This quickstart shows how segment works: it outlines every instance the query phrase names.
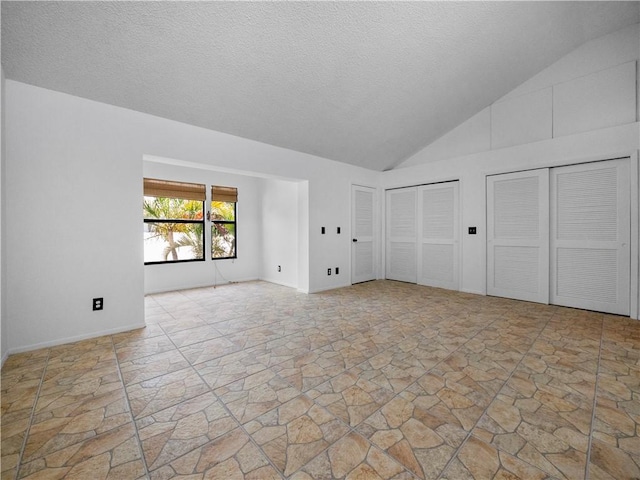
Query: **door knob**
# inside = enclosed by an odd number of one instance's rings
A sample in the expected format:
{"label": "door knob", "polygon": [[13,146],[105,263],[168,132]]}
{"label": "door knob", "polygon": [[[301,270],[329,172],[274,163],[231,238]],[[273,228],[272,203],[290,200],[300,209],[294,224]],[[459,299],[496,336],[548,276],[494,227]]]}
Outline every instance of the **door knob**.
{"label": "door knob", "polygon": [[358,241],[355,237],[353,240],[352,238],[352,242],[354,242],[354,243]]}

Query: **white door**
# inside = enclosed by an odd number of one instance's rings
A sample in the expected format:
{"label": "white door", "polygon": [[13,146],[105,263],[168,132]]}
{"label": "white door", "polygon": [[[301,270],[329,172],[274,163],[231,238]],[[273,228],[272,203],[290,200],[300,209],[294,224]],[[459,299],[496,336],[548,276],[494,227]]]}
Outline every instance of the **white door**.
{"label": "white door", "polygon": [[388,190],[386,194],[386,279],[417,283],[416,228],[416,217],[417,187],[411,187],[394,190]]}
{"label": "white door", "polygon": [[497,296],[544,303],[549,302],[549,177],[548,168],[530,171],[491,176],[487,176],[487,294]]}
{"label": "white door", "polygon": [[351,228],[352,236],[351,269],[352,283],[357,283],[376,279],[374,229],[375,223],[375,189],[367,187],[352,185],[352,224]]}
{"label": "white door", "polygon": [[625,315],[629,315],[630,301],[630,187],[629,182],[630,168],[628,159],[622,159],[556,168],[551,169],[551,302],[555,304]]}
{"label": "white door", "polygon": [[459,221],[458,217],[459,207],[459,182],[455,181],[418,187],[418,233],[419,239],[417,251],[418,261],[418,283],[423,285],[458,290],[459,250]]}

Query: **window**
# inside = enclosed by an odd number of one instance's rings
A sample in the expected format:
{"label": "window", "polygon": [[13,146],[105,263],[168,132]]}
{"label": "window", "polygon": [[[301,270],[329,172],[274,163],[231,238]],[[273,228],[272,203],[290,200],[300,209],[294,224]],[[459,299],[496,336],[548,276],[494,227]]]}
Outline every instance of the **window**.
{"label": "window", "polygon": [[210,219],[212,223],[211,228],[211,251],[212,259],[220,259],[237,258],[236,241],[236,221],[237,189],[232,187],[211,186],[211,206]]}
{"label": "window", "polygon": [[204,260],[204,206],[206,191],[205,185],[188,183],[176,182],[144,178],[144,199],[143,203],[144,223],[144,260],[145,264],[169,263]]}

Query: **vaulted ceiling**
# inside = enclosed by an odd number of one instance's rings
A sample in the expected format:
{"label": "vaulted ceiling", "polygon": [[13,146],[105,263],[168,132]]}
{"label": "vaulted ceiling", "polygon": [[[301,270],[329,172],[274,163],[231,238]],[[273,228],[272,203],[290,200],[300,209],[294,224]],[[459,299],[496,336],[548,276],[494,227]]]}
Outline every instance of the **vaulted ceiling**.
{"label": "vaulted ceiling", "polygon": [[392,168],[584,42],[640,21],[640,2],[55,2],[2,1],[2,63],[6,78],[376,170]]}

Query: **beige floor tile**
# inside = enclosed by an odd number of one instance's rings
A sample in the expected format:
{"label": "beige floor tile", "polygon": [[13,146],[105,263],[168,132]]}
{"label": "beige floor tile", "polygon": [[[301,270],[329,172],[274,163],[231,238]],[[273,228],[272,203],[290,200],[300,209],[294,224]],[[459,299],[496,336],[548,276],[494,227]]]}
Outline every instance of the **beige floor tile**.
{"label": "beige floor tile", "polygon": [[299,395],[300,391],[281,378],[268,368],[259,372],[217,389],[214,392],[227,407],[237,420],[243,424],[270,410],[280,406],[291,399]]}
{"label": "beige floor tile", "polygon": [[479,421],[476,435],[484,439],[494,447],[534,466],[557,478],[581,478],[585,472],[592,415],[592,400],[571,392],[570,389],[558,389],[543,383],[538,384],[532,379],[517,372],[507,383]]}
{"label": "beige floor tile", "polygon": [[125,361],[120,363],[120,369],[125,386],[155,378],[156,377],[183,369],[189,366],[189,363],[178,350],[170,350],[165,352]]}
{"label": "beige floor tile", "polygon": [[374,356],[368,360],[357,366],[362,371],[359,376],[375,384],[392,392],[397,393],[405,389],[424,374],[425,370],[420,361],[410,354],[397,349],[388,349]]}
{"label": "beige floor tile", "polygon": [[238,424],[212,393],[207,393],[185,401],[166,409],[140,419],[136,422],[144,456],[149,470],[155,470],[185,454],[237,428]]}
{"label": "beige floor tile", "polygon": [[479,440],[472,435],[465,443],[449,466],[443,473],[441,479],[446,480],[500,479],[516,479],[539,480],[550,478],[548,474],[534,467]]}
{"label": "beige floor tile", "polygon": [[144,357],[171,351],[176,350],[174,343],[166,335],[162,334],[150,337],[138,338],[135,339],[131,338],[123,340],[119,343],[115,344],[115,348],[118,361],[122,363]]}
{"label": "beige floor tile", "polygon": [[590,478],[605,479],[633,479],[640,478],[640,455],[636,454],[634,455],[600,440],[595,437],[592,442],[589,470],[590,474]]}
{"label": "beige floor tile", "polygon": [[23,454],[23,461],[29,462],[37,458],[47,456],[57,451],[82,442],[131,423],[129,408],[121,383],[117,375],[107,370],[99,370],[104,376],[93,375],[89,379],[82,377],[78,378],[72,377],[73,382],[66,382],[67,378],[54,378],[43,383],[39,398],[30,425],[29,433]]}
{"label": "beige floor tile", "polygon": [[278,364],[271,367],[276,373],[296,388],[303,392],[315,387],[335,376],[350,368],[352,361],[344,356],[338,351],[334,350],[330,344],[326,346]]}
{"label": "beige floor tile", "polygon": [[334,416],[305,396],[301,395],[247,423],[245,428],[280,472],[287,476],[291,475],[313,459],[346,433],[350,429]]}
{"label": "beige floor tile", "polygon": [[323,337],[319,339],[318,336],[311,338],[300,332],[295,333],[281,338],[277,338],[266,342],[248,351],[253,351],[258,361],[262,363],[265,367],[270,367],[309,353],[313,350],[319,348],[326,346],[330,341]]}
{"label": "beige floor tile", "polygon": [[168,336],[175,347],[183,347],[189,345],[216,338],[221,337],[222,333],[212,325],[207,324],[193,328],[176,331],[169,333]]}
{"label": "beige floor tile", "polygon": [[190,480],[218,479],[273,480],[282,478],[269,462],[265,456],[242,430],[238,428],[192,451],[155,471],[151,472],[150,476],[151,480],[166,480],[176,478],[182,478]]}
{"label": "beige floor tile", "polygon": [[152,322],[146,320],[146,325],[145,327],[116,334],[112,336],[114,346],[117,348],[126,345],[127,343],[136,341],[145,338],[153,338],[151,337],[166,335],[158,323]]}
{"label": "beige floor tile", "polygon": [[467,431],[471,431],[493,398],[474,383],[458,383],[433,373],[428,373],[420,378],[401,393],[400,397],[429,412]]}
{"label": "beige floor tile", "polygon": [[181,352],[191,365],[194,365],[242,350],[240,346],[235,344],[225,337],[218,337],[182,347],[180,349]]}
{"label": "beige floor tile", "polygon": [[250,349],[236,352],[223,356],[195,365],[195,369],[198,373],[212,389],[220,387],[257,373],[267,368],[262,362],[261,358],[265,353],[264,349],[257,347]]}
{"label": "beige floor tile", "polygon": [[78,479],[91,477],[112,478],[135,478],[143,477],[145,473],[144,465],[140,457],[140,451],[133,425],[129,423],[120,427],[90,438],[82,442],[64,446],[58,449],[53,449],[45,455],[23,463],[19,470],[19,478],[67,478]]}
{"label": "beige floor tile", "polygon": [[146,416],[207,392],[209,388],[193,368],[189,367],[185,369],[176,371],[134,384],[127,385],[126,389],[133,415],[136,419]]}
{"label": "beige floor tile", "polygon": [[360,425],[356,430],[418,477],[424,479],[432,479],[438,477],[468,434],[456,425],[434,415],[430,412],[401,397],[395,397]]}
{"label": "beige floor tile", "polygon": [[145,296],[145,328],[10,356],[3,365],[1,381],[1,479],[27,478],[186,479],[353,479],[582,478],[615,480],[640,477],[640,322],[618,316],[444,290],[390,281],[376,281],[310,295],[261,281]]}
{"label": "beige floor tile", "polygon": [[370,479],[393,480],[410,480],[414,478],[404,467],[356,433],[351,432],[328,448],[290,478],[292,480]]}
{"label": "beige floor tile", "polygon": [[355,367],[308,391],[307,395],[319,405],[323,406],[330,412],[345,423],[353,427],[358,425],[393,397],[393,392],[364,378],[367,375],[361,376],[365,372],[357,367]]}

